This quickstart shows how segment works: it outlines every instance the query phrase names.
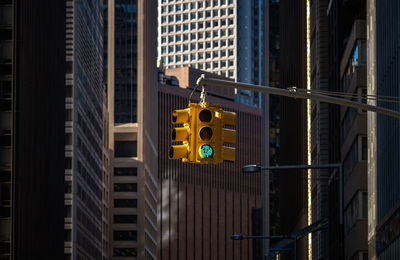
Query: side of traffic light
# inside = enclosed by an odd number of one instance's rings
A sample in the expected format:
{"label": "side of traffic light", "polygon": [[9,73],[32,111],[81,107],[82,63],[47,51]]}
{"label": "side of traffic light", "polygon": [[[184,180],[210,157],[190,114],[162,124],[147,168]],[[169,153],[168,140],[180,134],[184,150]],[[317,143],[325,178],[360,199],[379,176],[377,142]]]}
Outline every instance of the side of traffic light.
{"label": "side of traffic light", "polygon": [[195,142],[193,134],[191,134],[195,126],[194,117],[192,116],[196,111],[197,104],[193,103],[190,103],[189,108],[178,110],[173,111],[172,116],[172,123],[177,124],[183,124],[183,127],[177,127],[172,130],[171,138],[173,142],[181,142],[181,144],[174,144],[170,147],[169,152],[169,159],[182,159],[183,162],[193,162],[194,158],[193,153],[190,152],[194,149]]}
{"label": "side of traffic light", "polygon": [[[223,126],[229,125],[227,126],[236,126],[236,113],[232,112],[223,111],[222,113],[222,117],[220,121],[221,122],[222,142],[224,144],[236,144],[236,130],[232,129],[228,129]],[[234,162],[236,153],[235,154],[235,149],[234,147],[222,145],[221,148],[221,156],[223,161],[229,161]]]}

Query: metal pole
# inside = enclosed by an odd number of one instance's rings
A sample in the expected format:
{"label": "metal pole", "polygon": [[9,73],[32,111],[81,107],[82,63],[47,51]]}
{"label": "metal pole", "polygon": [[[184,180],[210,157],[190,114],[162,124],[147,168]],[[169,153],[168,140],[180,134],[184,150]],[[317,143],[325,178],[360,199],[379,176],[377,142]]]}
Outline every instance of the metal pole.
{"label": "metal pole", "polygon": [[241,89],[260,92],[282,96],[285,96],[293,98],[305,99],[309,99],[334,104],[361,109],[378,113],[386,115],[397,118],[400,118],[400,112],[384,108],[366,104],[352,101],[344,98],[338,98],[325,95],[314,94],[309,92],[302,92],[294,90],[290,90],[258,85],[237,82],[233,82],[225,80],[206,78],[205,74],[201,74],[203,75],[197,80],[197,85],[208,85],[224,87]]}

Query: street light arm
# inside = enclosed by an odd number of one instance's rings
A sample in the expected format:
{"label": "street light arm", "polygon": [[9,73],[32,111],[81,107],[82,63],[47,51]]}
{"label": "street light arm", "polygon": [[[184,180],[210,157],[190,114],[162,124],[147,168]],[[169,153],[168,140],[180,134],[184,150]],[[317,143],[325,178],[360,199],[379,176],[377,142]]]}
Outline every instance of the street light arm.
{"label": "street light arm", "polygon": [[283,89],[272,87],[250,84],[238,82],[234,82],[220,79],[206,78],[205,74],[201,74],[203,75],[197,80],[197,84],[200,86],[210,85],[215,86],[231,88],[235,88],[276,95],[302,99],[307,99],[319,101],[334,104],[365,110],[374,112],[386,115],[397,118],[400,118],[400,112],[384,108],[366,104],[352,101],[347,99],[342,98],[338,98],[325,95],[309,93],[304,93],[291,90]]}

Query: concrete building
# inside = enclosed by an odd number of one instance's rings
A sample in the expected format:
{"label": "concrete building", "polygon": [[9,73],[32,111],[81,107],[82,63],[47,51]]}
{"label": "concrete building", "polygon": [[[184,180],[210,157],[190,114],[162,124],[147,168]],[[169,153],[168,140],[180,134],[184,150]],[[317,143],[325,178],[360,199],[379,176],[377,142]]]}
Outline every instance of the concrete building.
{"label": "concrete building", "polygon": [[[399,169],[400,141],[399,136],[400,120],[393,118],[368,112],[368,242],[370,259],[397,259],[400,255],[400,241],[399,237],[400,231],[398,223],[400,208]],[[400,58],[399,54],[400,42],[399,34],[400,28],[400,4],[396,1],[383,1],[367,0],[367,81],[368,95],[387,96],[399,98],[400,82],[399,78]],[[369,101],[373,104],[399,111],[399,102]]]}
{"label": "concrete building", "polygon": [[[158,15],[158,57],[163,63],[166,68],[173,68],[187,66],[207,71],[243,82],[261,85],[265,83],[266,56],[264,47],[267,35],[265,31],[266,20],[265,11],[267,1],[263,0],[239,1],[230,0],[196,1],[189,0],[181,1],[175,1],[159,0]],[[261,96],[257,93],[238,90],[236,100],[244,104],[261,107]]]}
{"label": "concrete building", "polygon": [[44,254],[51,259],[63,259],[64,221],[64,119],[65,67],[65,2],[49,1],[34,2],[15,0],[9,0],[0,2],[0,154],[0,259],[42,259]]}
{"label": "concrete building", "polygon": [[[159,109],[159,163],[159,246],[158,259],[261,259],[261,245],[250,240],[234,241],[230,239],[231,235],[237,233],[259,235],[261,231],[261,220],[258,208],[261,208],[261,174],[257,173],[245,175],[241,171],[242,165],[261,163],[261,110],[240,104],[234,102],[234,94],[233,90],[207,86],[208,102],[215,104],[221,104],[224,110],[236,112],[237,116],[236,131],[237,135],[235,163],[227,162],[216,165],[203,165],[184,163],[179,160],[172,160],[168,158],[168,151],[171,144],[171,133],[173,126],[171,122],[171,115],[173,110],[187,107],[190,94],[195,86],[195,82],[200,75],[207,72],[191,68],[185,68],[166,69],[165,74],[168,80],[174,75],[177,80],[174,85],[160,84],[158,97]],[[192,101],[198,102],[200,89],[194,93]],[[210,76],[223,79],[223,77],[206,73]]]}
{"label": "concrete building", "polygon": [[109,0],[105,11],[107,15],[107,63],[106,67],[109,126],[108,133],[110,168],[110,211],[109,215],[110,233],[110,259],[157,259],[157,190],[158,186],[157,173],[157,162],[158,158],[157,143],[157,85],[156,52],[156,42],[157,22],[154,16],[156,12],[156,1],[140,0]]}
{"label": "concrete building", "polygon": [[102,1],[69,1],[65,1],[66,9],[66,16],[65,29],[66,33],[65,50],[66,69],[65,80],[66,93],[65,98],[65,210],[65,222],[64,259],[97,259],[102,258],[103,228],[103,166],[103,96],[104,86],[102,77],[103,73],[103,8]]}
{"label": "concrete building", "polygon": [[[344,227],[338,225],[339,214],[336,214],[340,211],[337,199],[339,194],[338,183],[338,170],[331,171],[329,194],[329,205],[330,209],[329,220],[332,225],[329,229],[329,256],[344,259],[364,259],[368,258],[367,249],[367,133],[367,117],[365,111],[346,107],[340,107],[330,104],[329,111],[330,116],[329,125],[329,153],[330,163],[339,161],[343,164],[344,198],[343,204],[344,216]],[[331,1],[328,8],[330,52],[329,61],[329,90],[342,92],[347,94],[347,98],[356,101],[363,102],[361,95],[366,95],[366,44],[365,1]],[[335,231],[342,230],[344,234]]]}

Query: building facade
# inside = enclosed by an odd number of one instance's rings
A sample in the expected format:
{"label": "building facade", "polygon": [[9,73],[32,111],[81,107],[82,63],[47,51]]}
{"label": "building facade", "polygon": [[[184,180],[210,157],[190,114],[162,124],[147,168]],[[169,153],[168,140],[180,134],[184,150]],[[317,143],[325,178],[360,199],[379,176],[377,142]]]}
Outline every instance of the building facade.
{"label": "building facade", "polygon": [[110,231],[110,259],[157,259],[157,189],[158,185],[157,174],[157,161],[158,157],[157,144],[157,98],[156,37],[157,22],[154,16],[156,12],[156,1],[140,0],[108,0],[105,12],[107,16],[107,67],[105,71],[107,78],[107,90],[109,125],[108,134],[110,166],[110,211],[109,215]]}
{"label": "building facade", "polygon": [[[264,15],[267,1],[263,0],[239,1],[230,0],[196,1],[187,0],[179,2],[175,1],[159,0],[158,15],[158,57],[163,63],[166,68],[172,68],[188,66],[217,74],[243,82],[262,85],[266,83],[265,76],[266,61],[264,45],[266,41],[265,24],[266,16]],[[261,107],[261,98],[258,93],[238,90],[237,101],[244,104]]]}
{"label": "building facade", "polygon": [[[174,75],[179,81],[179,85],[160,84],[158,101],[159,105],[159,187],[159,259],[260,259],[261,248],[254,245],[251,240],[235,241],[230,240],[231,235],[239,233],[246,234],[260,234],[261,230],[261,220],[256,210],[261,207],[261,173],[252,173],[247,175],[241,172],[242,165],[261,163],[261,110],[234,102],[234,92],[230,89],[221,94],[221,88],[207,86],[208,102],[215,104],[221,104],[224,110],[237,112],[236,134],[236,163],[226,162],[216,165],[203,165],[184,163],[179,160],[172,160],[168,158],[168,151],[171,144],[171,133],[172,129],[171,116],[174,109],[182,109],[188,106],[188,99],[197,79],[201,74],[206,72],[191,68],[166,69],[165,74],[169,76]],[[195,92],[191,101],[198,102],[199,98],[199,92]],[[214,75],[218,78],[224,77]]]}
{"label": "building facade", "polygon": [[65,82],[66,86],[65,107],[65,220],[65,234],[64,247],[65,259],[85,259],[90,258],[97,259],[102,257],[103,195],[103,147],[102,143],[103,135],[103,94],[104,86],[102,78],[103,72],[103,7],[101,1],[65,1],[66,9],[66,46],[65,53],[66,67]]}
{"label": "building facade", "polygon": [[[400,194],[398,189],[399,177],[398,173],[399,165],[400,144],[399,133],[400,120],[393,118],[368,112],[368,235],[369,257],[373,259],[397,259],[400,255],[399,246],[400,242],[399,238],[400,230],[398,223]],[[400,26],[399,18],[400,12],[399,2],[367,0],[367,36],[367,66],[368,76],[367,80],[368,94],[380,96],[388,96],[399,98],[399,78],[400,58],[399,54],[400,42],[399,34]],[[370,103],[398,111],[399,107],[398,102],[392,103],[380,101],[370,101]]]}
{"label": "building facade", "polygon": [[38,3],[15,0],[7,0],[0,3],[0,121],[0,259],[41,259],[45,250],[47,256],[54,259],[63,259],[64,219],[64,119],[65,67],[65,3],[61,1],[42,1]]}

